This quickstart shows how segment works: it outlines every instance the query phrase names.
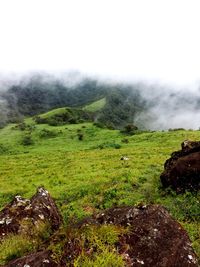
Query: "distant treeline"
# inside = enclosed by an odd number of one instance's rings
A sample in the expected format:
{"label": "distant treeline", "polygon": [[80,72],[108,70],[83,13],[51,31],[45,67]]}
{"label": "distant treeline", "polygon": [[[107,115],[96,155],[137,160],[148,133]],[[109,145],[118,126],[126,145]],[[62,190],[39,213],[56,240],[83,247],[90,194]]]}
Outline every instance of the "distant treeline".
{"label": "distant treeline", "polygon": [[199,122],[200,110],[200,90],[193,91],[189,90],[177,90],[167,87],[162,87],[158,85],[148,85],[144,83],[126,84],[128,83],[110,83],[88,78],[84,78],[79,82],[67,83],[55,78],[48,79],[44,79],[42,75],[32,75],[29,79],[25,79],[11,86],[6,90],[0,92],[0,127],[3,127],[6,123],[13,122],[18,122],[22,121],[24,117],[35,116],[53,109],[63,107],[71,107],[81,109],[85,106],[95,102],[95,101],[104,99],[105,104],[101,109],[96,111],[92,115],[94,122],[103,127],[108,127],[112,129],[121,129],[130,124],[136,126],[140,129],[167,129],[177,127],[196,128],[200,126]]}
{"label": "distant treeline", "polygon": [[76,107],[80,108],[86,105],[105,97],[106,99],[106,103],[103,109],[95,114],[95,121],[108,127],[113,128],[121,128],[129,123],[133,123],[134,121],[135,114],[144,108],[144,101],[141,97],[138,90],[128,86],[117,84],[119,85],[112,85],[103,83],[93,79],[84,79],[80,82],[72,86],[66,85],[58,80],[44,82],[40,76],[35,76],[25,83],[22,82],[17,85],[12,85],[6,92],[1,93],[1,97],[6,103],[7,112],[5,117],[0,118],[0,125],[3,125],[7,122],[18,122],[23,119],[24,116],[32,116],[37,115],[55,108],[64,107]]}

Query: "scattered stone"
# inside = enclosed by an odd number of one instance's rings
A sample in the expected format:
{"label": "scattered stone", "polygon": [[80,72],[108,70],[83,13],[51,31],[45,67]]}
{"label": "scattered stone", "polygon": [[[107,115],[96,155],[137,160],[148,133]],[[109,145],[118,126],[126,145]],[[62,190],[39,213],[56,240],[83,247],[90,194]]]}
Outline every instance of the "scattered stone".
{"label": "scattered stone", "polygon": [[[77,225],[73,225],[72,228],[65,233],[57,231],[51,238],[50,242],[51,246],[48,247],[48,242],[40,247],[40,251],[32,253],[20,258],[11,261],[3,267],[57,267],[74,266],[74,259],[82,254],[84,244],[79,243],[76,236],[77,230],[81,235],[81,230],[85,230],[85,226],[96,225],[109,224],[121,226],[128,229],[119,236],[119,241],[115,244],[116,250],[123,258],[127,266],[140,267],[138,266],[151,267],[198,267],[197,257],[192,248],[190,240],[187,233],[178,222],[173,219],[165,208],[159,205],[141,205],[136,207],[124,207],[112,208],[90,217],[84,220]],[[39,188],[34,196],[30,200],[24,199],[18,196],[0,212],[0,232],[3,239],[9,233],[19,233],[20,229],[20,222],[26,218],[32,219],[34,224],[44,220],[49,222],[53,230],[57,230],[62,220],[60,215],[54,202],[47,191],[43,188]],[[55,255],[52,251],[47,251],[47,247],[50,250],[60,244],[62,241],[63,246],[58,259],[54,263]],[[88,255],[92,254],[94,248],[87,247]]]}
{"label": "scattered stone", "polygon": [[10,233],[18,233],[22,230],[21,223],[25,220],[30,221],[34,225],[41,221],[48,222],[52,229],[53,230],[57,230],[59,227],[62,221],[61,217],[54,201],[51,197],[47,190],[41,187],[39,187],[35,195],[30,199],[25,199],[20,196],[15,196],[12,202],[5,207],[0,213],[0,240]]}
{"label": "scattered stone", "polygon": [[[157,205],[147,205],[149,206],[113,208],[94,216],[83,221],[81,227],[85,225],[102,224],[109,224],[120,225],[129,228],[128,232],[125,236],[125,240],[121,240],[118,245],[118,251],[123,255],[125,259],[128,258],[129,266],[140,267],[138,266],[151,267],[198,267],[197,257],[193,250],[187,233],[178,222],[175,221],[164,207]],[[126,246],[123,245],[125,241]]]}
{"label": "scattered stone", "polygon": [[121,159],[122,160],[126,161],[130,159],[129,158],[125,156],[122,156]]}
{"label": "scattered stone", "polygon": [[200,188],[200,142],[185,140],[181,145],[182,149],[178,151],[172,153],[170,158],[165,162],[164,167],[164,172],[160,175],[161,182],[164,188],[170,187],[178,193],[186,192],[184,191],[188,190],[193,191],[198,191]]}

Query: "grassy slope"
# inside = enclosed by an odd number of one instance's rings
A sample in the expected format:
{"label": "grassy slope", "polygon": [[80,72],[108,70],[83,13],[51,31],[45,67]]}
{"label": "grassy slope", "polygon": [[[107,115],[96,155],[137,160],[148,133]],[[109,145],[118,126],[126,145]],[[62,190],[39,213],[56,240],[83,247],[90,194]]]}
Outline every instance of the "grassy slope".
{"label": "grassy slope", "polygon": [[40,115],[42,116],[40,117],[44,118],[48,118],[55,115],[60,114],[62,114],[66,112],[66,107],[64,107],[60,108],[54,109],[50,111]]}
{"label": "grassy slope", "polygon": [[[200,224],[196,214],[199,214],[199,205],[200,197],[187,194],[178,196],[166,193],[159,189],[160,184],[159,176],[163,169],[163,164],[173,151],[178,150],[181,142],[185,139],[200,140],[200,131],[181,131],[145,133],[128,137],[123,136],[119,131],[114,131],[98,128],[89,123],[53,127],[38,124],[31,134],[35,144],[31,146],[21,146],[21,139],[25,132],[13,128],[14,124],[0,130],[0,143],[7,147],[10,152],[0,155],[0,180],[1,184],[0,201],[1,208],[16,194],[20,194],[25,197],[29,197],[34,193],[37,186],[42,184],[47,188],[55,199],[62,212],[66,223],[74,219],[78,219],[97,210],[102,209],[116,205],[144,203],[160,203],[167,207],[173,216],[180,221],[189,232],[195,248],[200,257]],[[57,132],[57,136],[53,138],[40,138],[41,129],[49,129]],[[129,156],[129,161],[124,162],[120,160],[121,155]],[[77,135],[80,130],[83,134],[83,141],[78,140]],[[129,140],[128,144],[121,142],[125,137]],[[121,144],[121,149],[115,149],[115,144]],[[32,123],[32,119],[28,119],[27,123]]]}
{"label": "grassy slope", "polygon": [[[86,111],[93,112],[99,111],[100,110],[104,107],[106,103],[106,100],[107,99],[103,98],[90,104],[83,107],[82,109]],[[60,108],[54,109],[40,115],[40,117],[45,119],[46,118],[52,117],[52,116],[65,113],[67,108],[68,107],[64,107]]]}
{"label": "grassy slope", "polygon": [[83,108],[83,110],[91,112],[95,112],[100,110],[105,106],[106,102],[106,98],[103,98],[99,100],[92,103],[93,104],[87,105]]}

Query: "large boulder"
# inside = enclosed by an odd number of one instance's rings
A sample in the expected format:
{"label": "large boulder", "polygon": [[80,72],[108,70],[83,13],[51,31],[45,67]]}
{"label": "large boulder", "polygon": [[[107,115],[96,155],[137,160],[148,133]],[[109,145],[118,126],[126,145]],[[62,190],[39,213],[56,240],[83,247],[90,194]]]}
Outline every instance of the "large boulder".
{"label": "large boulder", "polygon": [[192,249],[190,240],[187,233],[178,222],[173,219],[165,208],[159,205],[149,205],[147,206],[133,207],[113,208],[87,219],[82,223],[81,228],[83,225],[104,224],[111,224],[124,226],[129,228],[128,233],[123,238],[123,242],[118,244],[117,249],[121,254],[126,256],[127,262],[127,266],[132,266],[137,267],[141,266],[148,267],[198,267],[197,257]]}
{"label": "large boulder", "polygon": [[[38,252],[31,253],[22,257],[9,262],[3,267],[55,267],[74,266],[74,260],[82,254],[85,247],[88,253],[95,250],[90,249],[89,244],[86,239],[80,240],[82,235],[84,236],[85,227],[89,227],[95,225],[110,224],[127,228],[127,231],[123,231],[119,237],[119,241],[115,244],[116,250],[123,258],[126,265],[136,267],[142,266],[147,267],[198,267],[197,258],[193,250],[187,233],[178,222],[173,219],[165,208],[159,205],[151,205],[145,206],[141,205],[136,207],[121,207],[109,209],[85,219],[77,225],[72,225],[68,231],[57,231],[44,245],[43,243]],[[32,220],[34,225],[41,221],[47,221],[53,229],[57,230],[61,222],[61,218],[55,204],[47,191],[43,188],[39,188],[37,194],[29,200],[25,200],[18,196],[0,212],[0,232],[3,237],[10,233],[20,233],[21,229],[20,222],[27,218]],[[58,256],[56,253],[58,248]]]}
{"label": "large boulder", "polygon": [[48,191],[41,187],[39,187],[36,194],[30,199],[25,199],[20,196],[15,196],[12,202],[5,207],[0,213],[0,240],[6,236],[11,233],[15,233],[15,234],[19,233],[23,230],[22,223],[25,221],[29,221],[30,225],[34,226],[41,222],[48,223],[52,230],[57,230],[59,227],[62,221],[61,217],[54,201],[48,192]]}
{"label": "large boulder", "polygon": [[178,194],[187,190],[194,191],[198,191],[200,188],[200,142],[185,140],[181,145],[182,149],[178,151],[172,153],[170,158],[165,162],[164,166],[164,170],[160,177],[162,184],[164,188],[170,187],[175,190]]}

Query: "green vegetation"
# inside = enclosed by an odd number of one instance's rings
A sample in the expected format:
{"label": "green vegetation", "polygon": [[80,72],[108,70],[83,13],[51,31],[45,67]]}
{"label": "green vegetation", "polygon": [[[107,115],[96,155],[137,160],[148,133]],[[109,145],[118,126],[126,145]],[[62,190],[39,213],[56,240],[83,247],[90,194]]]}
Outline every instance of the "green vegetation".
{"label": "green vegetation", "polygon": [[[180,144],[184,139],[200,140],[200,131],[188,131],[182,130],[163,132],[137,132],[133,135],[125,135],[118,130],[102,129],[89,122],[78,124],[68,124],[56,126],[52,126],[45,124],[36,124],[31,118],[24,121],[25,126],[23,130],[15,124],[11,124],[0,130],[0,180],[1,184],[0,203],[1,208],[17,194],[27,197],[32,196],[39,185],[44,185],[54,198],[63,216],[65,225],[75,222],[96,211],[118,205],[134,205],[140,203],[155,203],[164,205],[176,220],[180,221],[188,232],[198,255],[200,256],[200,220],[199,213],[200,193],[193,194],[188,192],[182,195],[177,195],[170,191],[161,189],[159,177],[163,169],[163,164],[173,151],[180,149]],[[76,261],[76,266],[123,266],[122,258],[117,253],[112,251],[112,243],[109,247],[102,246],[93,257],[88,257],[84,252]],[[0,250],[2,262],[13,257],[13,255],[19,255],[18,252],[9,252],[11,247],[19,249],[21,245],[14,245],[17,241],[15,237],[11,237],[10,241],[6,241],[1,244]],[[25,243],[26,251],[22,248],[19,253],[23,253],[31,248],[32,250],[32,245],[18,239],[21,244]],[[31,136],[32,143],[25,145],[22,141],[25,136]],[[112,236],[105,234],[106,238],[116,240],[112,230]],[[130,160],[124,161],[120,160],[122,156],[126,156]],[[97,228],[95,232],[99,239]]]}
{"label": "green vegetation", "polygon": [[[35,115],[37,123],[47,123],[54,126],[61,125],[67,122],[70,123],[78,123],[82,121],[89,121],[94,120],[104,126],[114,129],[121,129],[127,124],[132,123],[139,111],[145,111],[146,107],[146,102],[140,92],[140,85],[116,84],[107,83],[87,78],[73,85],[67,85],[53,77],[46,78],[41,75],[34,75],[28,79],[20,81],[17,85],[10,86],[7,91],[0,93],[0,97],[4,100],[4,107],[1,107],[0,122],[0,128],[5,126],[8,123],[18,123],[22,121],[24,117]],[[45,112],[49,112],[45,115],[37,116]],[[70,112],[70,109],[65,107],[73,108]],[[95,114],[95,118],[90,116]],[[75,113],[74,108],[78,109]],[[142,88],[146,88],[144,84]],[[54,112],[50,110],[55,109]]]}
{"label": "green vegetation", "polygon": [[111,251],[108,250],[107,246],[106,246],[102,248],[102,252],[96,252],[92,259],[90,257],[83,255],[79,256],[78,259],[76,259],[74,263],[74,267],[100,267],[98,266],[105,267],[125,267],[125,263],[123,260],[122,256],[118,255],[115,252]]}
{"label": "green vegetation", "polygon": [[44,124],[44,123],[48,124],[52,126],[64,125],[68,123],[73,124],[79,123],[82,122],[92,121],[93,119],[93,114],[89,112],[84,111],[80,109],[70,108],[58,108],[60,109],[55,109],[51,111],[35,117],[35,119],[36,123],[40,124]]}
{"label": "green vegetation", "polygon": [[102,110],[104,107],[106,103],[106,98],[103,98],[99,100],[85,106],[83,109],[84,110],[92,112],[96,112]]}
{"label": "green vegetation", "polygon": [[22,139],[21,144],[25,146],[33,145],[34,143],[30,134],[23,136]]}
{"label": "green vegetation", "polygon": [[23,235],[13,235],[13,234],[9,236],[0,244],[0,264],[4,264],[9,261],[15,258],[21,257],[22,256],[26,253],[33,250],[34,248],[34,246],[31,240]]}
{"label": "green vegetation", "polygon": [[23,234],[11,234],[4,239],[3,240],[0,244],[0,264],[4,264],[9,261],[16,258],[23,256],[24,254],[34,250],[38,249],[40,244],[46,240],[50,235],[50,229],[49,225],[41,222],[35,226],[32,222],[26,220],[22,223],[21,227],[23,228]]}
{"label": "green vegetation", "polygon": [[125,267],[123,256],[119,255],[116,249],[116,245],[119,241],[120,237],[124,234],[128,233],[128,230],[124,228],[119,226],[109,225],[94,226],[90,225],[86,225],[79,229],[78,228],[74,228],[70,226],[65,229],[61,228],[59,233],[61,238],[57,234],[56,244],[54,239],[53,241],[49,246],[48,249],[52,251],[52,257],[55,262],[60,262],[63,255],[63,249],[70,251],[70,258],[66,257],[65,259],[67,263],[71,262],[72,258],[74,258],[74,266],[80,267],[85,266],[94,266],[98,267],[101,266],[108,267],[113,266]]}

